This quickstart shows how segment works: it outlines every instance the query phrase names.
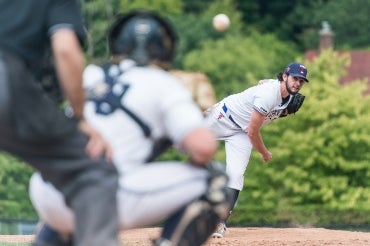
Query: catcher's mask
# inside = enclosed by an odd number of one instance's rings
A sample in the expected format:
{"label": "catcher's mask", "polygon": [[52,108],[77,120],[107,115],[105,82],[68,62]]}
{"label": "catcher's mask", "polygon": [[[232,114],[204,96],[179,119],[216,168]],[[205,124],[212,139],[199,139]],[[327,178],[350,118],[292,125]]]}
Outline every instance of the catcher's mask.
{"label": "catcher's mask", "polygon": [[168,21],[154,12],[142,10],[136,10],[124,15],[121,15],[113,25],[109,33],[109,48],[112,55],[122,55],[136,61],[139,66],[145,66],[152,62],[160,64],[171,64],[174,57],[177,40],[177,36],[174,29]]}

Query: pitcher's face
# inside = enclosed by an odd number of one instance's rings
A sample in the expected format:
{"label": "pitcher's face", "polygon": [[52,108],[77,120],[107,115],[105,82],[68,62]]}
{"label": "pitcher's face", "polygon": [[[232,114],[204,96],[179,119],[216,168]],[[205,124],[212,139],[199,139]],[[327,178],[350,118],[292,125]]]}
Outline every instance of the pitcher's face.
{"label": "pitcher's face", "polygon": [[299,77],[297,77],[289,75],[284,75],[283,78],[286,84],[286,88],[289,94],[293,95],[299,92],[300,90],[306,82],[305,81],[305,80]]}

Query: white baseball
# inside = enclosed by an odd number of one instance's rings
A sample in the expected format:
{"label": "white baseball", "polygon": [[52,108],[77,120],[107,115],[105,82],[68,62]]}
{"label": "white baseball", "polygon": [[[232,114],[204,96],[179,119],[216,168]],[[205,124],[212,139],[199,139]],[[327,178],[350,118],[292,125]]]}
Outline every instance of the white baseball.
{"label": "white baseball", "polygon": [[219,31],[223,31],[227,29],[228,28],[230,24],[230,20],[228,16],[224,14],[220,13],[222,14],[217,14],[213,19],[213,25],[215,29]]}

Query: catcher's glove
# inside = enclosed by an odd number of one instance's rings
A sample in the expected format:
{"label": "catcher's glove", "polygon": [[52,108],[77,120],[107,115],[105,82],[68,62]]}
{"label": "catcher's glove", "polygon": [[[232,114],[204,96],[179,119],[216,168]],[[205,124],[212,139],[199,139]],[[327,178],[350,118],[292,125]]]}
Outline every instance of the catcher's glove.
{"label": "catcher's glove", "polygon": [[289,114],[294,114],[299,110],[303,103],[305,99],[305,96],[299,93],[293,95],[293,97],[289,103],[287,107],[284,111],[280,116],[281,117],[285,117]]}

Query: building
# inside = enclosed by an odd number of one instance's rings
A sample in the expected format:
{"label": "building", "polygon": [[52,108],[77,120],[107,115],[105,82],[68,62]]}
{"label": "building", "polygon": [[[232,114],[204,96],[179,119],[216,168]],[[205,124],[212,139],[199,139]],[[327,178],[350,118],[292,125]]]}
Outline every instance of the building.
{"label": "building", "polygon": [[[360,50],[356,50],[342,51],[338,50],[339,53],[347,53],[350,55],[351,63],[348,68],[345,76],[341,78],[339,82],[342,84],[348,83],[360,79],[367,79],[368,83],[368,88],[365,94],[370,95],[370,51]],[[326,49],[334,49],[334,37],[335,35],[330,26],[328,22],[324,21],[322,24],[322,28],[319,32],[319,45],[318,50],[308,50],[305,54],[305,59],[312,60],[320,54],[320,52]]]}

